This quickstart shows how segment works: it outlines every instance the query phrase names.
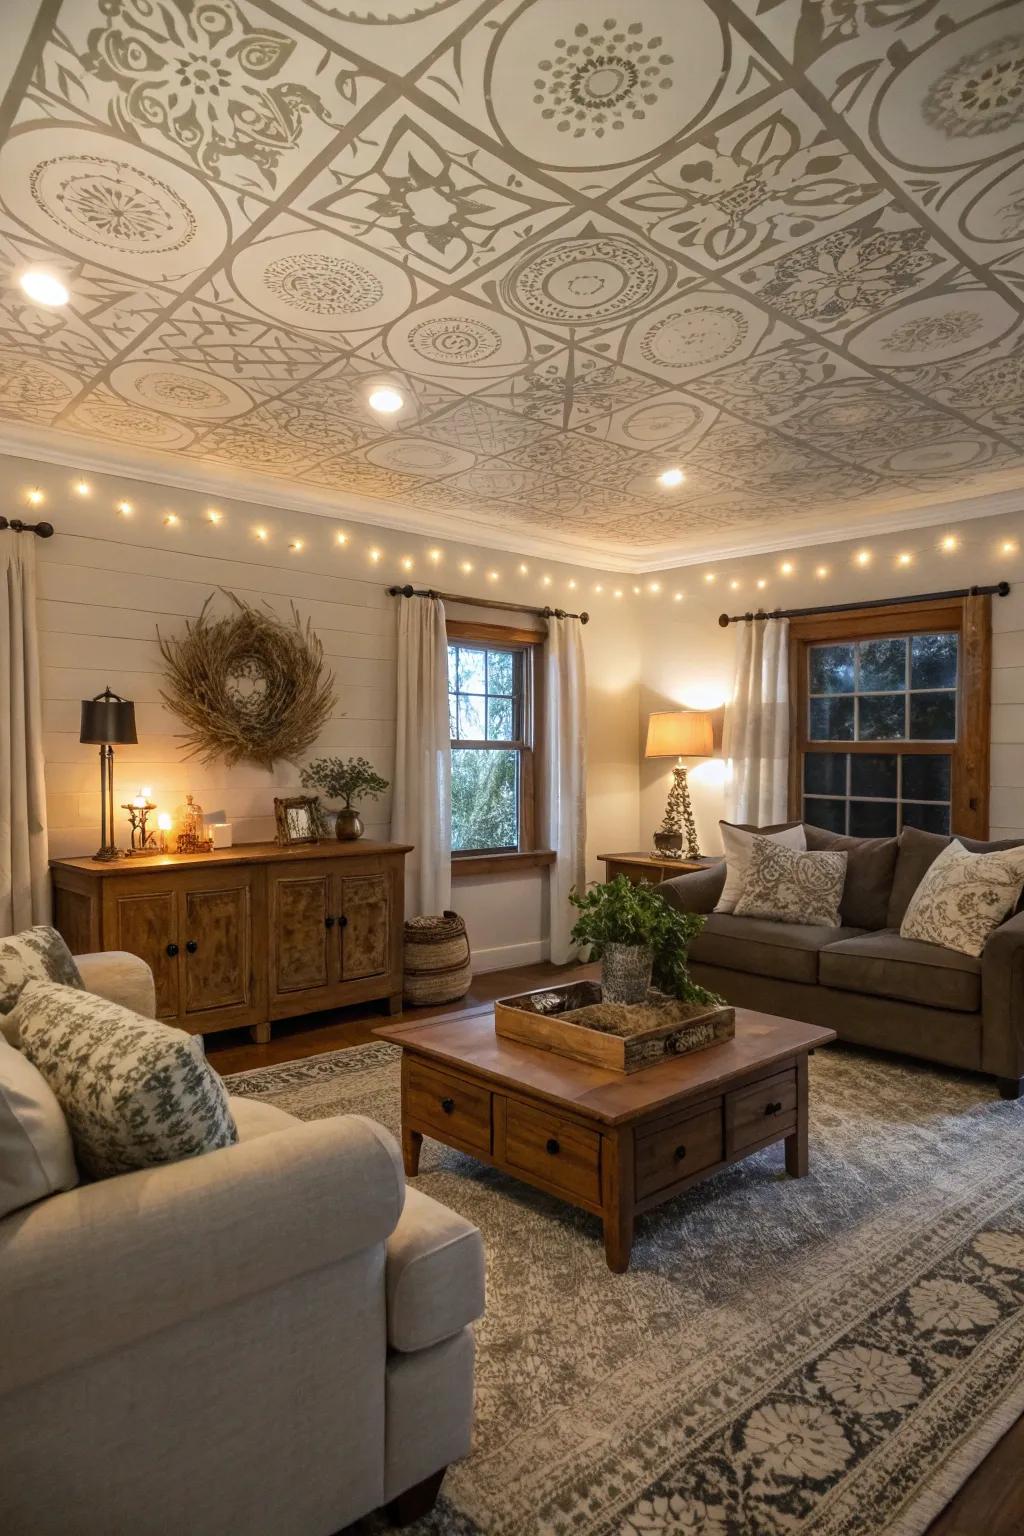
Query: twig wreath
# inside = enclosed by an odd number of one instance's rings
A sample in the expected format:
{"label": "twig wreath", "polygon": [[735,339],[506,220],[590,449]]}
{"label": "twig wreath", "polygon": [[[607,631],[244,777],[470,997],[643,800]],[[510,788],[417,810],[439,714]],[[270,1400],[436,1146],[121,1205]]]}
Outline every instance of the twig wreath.
{"label": "twig wreath", "polygon": [[208,609],[216,594],[210,593],[196,621],[187,623],[184,638],[166,639],[157,631],[160,651],[166,665],[164,701],[189,728],[184,738],[190,748],[185,758],[199,757],[206,765],[221,757],[229,766],[246,759],[269,769],[277,759],[295,759],[316,740],[334,705],[333,676],[324,670],[323,647],[308,620],[304,626],[293,604],[291,623],[253,607],[228,590],[220,589],[238,610],[221,619],[208,618]]}

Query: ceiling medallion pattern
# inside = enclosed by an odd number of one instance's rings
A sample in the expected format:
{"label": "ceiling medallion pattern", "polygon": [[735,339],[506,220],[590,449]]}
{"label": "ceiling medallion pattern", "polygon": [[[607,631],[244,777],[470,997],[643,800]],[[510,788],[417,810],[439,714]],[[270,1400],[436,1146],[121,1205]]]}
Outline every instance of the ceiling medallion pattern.
{"label": "ceiling medallion pattern", "polygon": [[[223,468],[333,498],[339,509],[458,535],[486,531],[511,546],[522,536],[569,555],[658,561],[807,530],[859,526],[891,509],[1024,484],[1024,0],[996,6],[940,0],[824,5],[811,0],[641,0],[600,12],[587,0],[391,0],[383,7],[343,0],[248,0],[64,0],[16,40],[23,94],[0,150],[0,423],[29,425],[64,447],[83,437]],[[50,267],[72,293],[67,309],[45,312],[26,303],[13,279],[29,265]],[[386,379],[403,393],[404,409],[387,424],[367,408],[369,388]],[[657,479],[669,463],[686,469],[685,485],[667,493]]]}

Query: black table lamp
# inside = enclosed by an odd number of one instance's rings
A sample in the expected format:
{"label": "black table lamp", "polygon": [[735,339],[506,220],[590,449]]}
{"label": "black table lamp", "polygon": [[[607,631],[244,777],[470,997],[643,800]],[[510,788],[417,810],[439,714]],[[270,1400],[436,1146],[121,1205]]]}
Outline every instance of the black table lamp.
{"label": "black table lamp", "polygon": [[113,744],[137,744],[134,702],[122,698],[108,688],[92,699],[81,701],[80,743],[100,745],[101,805],[101,846],[93,857],[100,861],[111,861],[121,856],[114,840]]}

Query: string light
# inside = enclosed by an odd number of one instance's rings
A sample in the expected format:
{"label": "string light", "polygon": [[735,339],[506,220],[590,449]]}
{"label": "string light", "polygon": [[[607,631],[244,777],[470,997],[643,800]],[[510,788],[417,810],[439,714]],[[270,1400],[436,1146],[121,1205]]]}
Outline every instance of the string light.
{"label": "string light", "polygon": [[542,584],[547,587],[551,586],[552,580],[551,575],[544,575],[542,578]]}
{"label": "string light", "polygon": [[528,574],[529,569],[528,565],[524,563],[520,563],[518,569],[520,574],[524,575]]}
{"label": "string light", "polygon": [[815,574],[817,578],[821,579],[827,577],[829,573],[829,566],[821,565],[816,568]]}
{"label": "string light", "polygon": [[122,500],[117,505],[116,509],[119,514],[124,517],[130,517],[133,513],[134,509],[132,503],[126,500]]}
{"label": "string light", "polygon": [[368,557],[372,563],[377,563],[381,560],[383,552],[378,548],[374,547],[368,551]]}
{"label": "string light", "polygon": [[177,526],[180,520],[177,514],[173,512],[167,512],[164,516],[163,520],[164,526],[170,527]]}
{"label": "string light", "polygon": [[622,589],[618,588],[613,590],[613,597],[616,599],[621,599],[623,595]]}
{"label": "string light", "polygon": [[348,542],[348,535],[342,531],[338,531],[335,536],[335,541],[338,546],[345,546]]}
{"label": "string light", "polygon": [[289,548],[291,551],[296,553],[301,552],[304,547],[304,541],[300,538],[296,538],[289,541]]}
{"label": "string light", "polygon": [[91,485],[84,479],[80,479],[75,484],[74,488],[76,493],[81,497],[85,497],[91,494]]}
{"label": "string light", "polygon": [[730,590],[738,590],[741,584],[739,580],[735,579],[730,581]]}
{"label": "string light", "polygon": [[780,565],[780,570],[781,574],[788,577],[794,573],[794,566],[792,562],[787,560]]}
{"label": "string light", "polygon": [[41,505],[45,499],[43,491],[37,487],[33,487],[26,492],[26,500],[28,504],[34,507]]}
{"label": "string light", "polygon": [[261,527],[256,527],[253,531],[256,539],[262,542],[266,542],[269,536],[267,528]]}
{"label": "string light", "polygon": [[604,588],[601,583],[597,583],[594,588],[595,594],[601,594],[604,592]]}
{"label": "string light", "polygon": [[704,574],[704,579],[707,584],[714,584],[716,580],[716,573],[708,572]]}
{"label": "string light", "polygon": [[767,587],[767,582],[765,578],[761,578],[757,580],[756,585],[758,590],[763,590]]}
{"label": "string light", "polygon": [[414,563],[412,557],[406,556],[401,559],[401,568],[406,571],[412,571]]}
{"label": "string light", "polygon": [[951,553],[956,551],[959,546],[959,539],[954,535],[950,534],[943,537],[940,543],[941,550],[946,553]]}
{"label": "string light", "polygon": [[1012,555],[1017,553],[1019,547],[1016,541],[1011,539],[1002,540],[1000,547],[1000,552],[1005,555]]}
{"label": "string light", "polygon": [[653,594],[658,594],[661,590],[660,583],[656,581],[649,582],[648,590]]}
{"label": "string light", "polygon": [[640,595],[642,588],[638,585],[633,585],[633,591],[634,595]]}
{"label": "string light", "polygon": [[897,557],[896,562],[898,566],[905,567],[909,566],[912,563],[913,557],[909,552],[901,552]]}
{"label": "string light", "polygon": [[439,563],[442,557],[442,551],[437,548],[433,548],[428,551],[428,557],[432,563],[436,564]]}
{"label": "string light", "polygon": [[471,573],[473,569],[473,565],[471,561],[467,560],[464,560],[460,562],[459,568],[462,573],[467,574]]}
{"label": "string light", "polygon": [[497,570],[492,569],[487,571],[486,575],[486,579],[491,582],[496,582],[499,578],[499,574]]}
{"label": "string light", "polygon": [[223,520],[223,514],[218,508],[208,508],[205,515],[208,522],[212,525],[217,525]]}
{"label": "string light", "polygon": [[576,590],[577,586],[577,583],[575,579],[570,579],[568,583],[569,590]]}
{"label": "string light", "polygon": [[871,561],[872,556],[870,551],[866,549],[862,549],[856,553],[855,558],[856,563],[862,567],[866,567]]}
{"label": "string light", "polygon": [[683,592],[678,591],[673,594],[673,600],[676,602],[681,602],[684,596]]}

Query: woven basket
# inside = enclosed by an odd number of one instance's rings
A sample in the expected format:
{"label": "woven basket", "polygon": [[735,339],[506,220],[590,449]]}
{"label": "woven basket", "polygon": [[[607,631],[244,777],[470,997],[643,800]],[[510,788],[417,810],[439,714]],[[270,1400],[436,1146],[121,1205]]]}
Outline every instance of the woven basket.
{"label": "woven basket", "polygon": [[472,981],[471,951],[464,920],[455,912],[447,911],[441,916],[422,916],[407,921],[404,926],[404,998],[413,1005],[435,1004],[453,1001],[466,996]]}

